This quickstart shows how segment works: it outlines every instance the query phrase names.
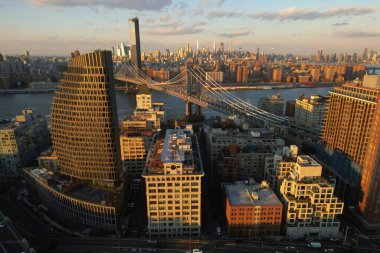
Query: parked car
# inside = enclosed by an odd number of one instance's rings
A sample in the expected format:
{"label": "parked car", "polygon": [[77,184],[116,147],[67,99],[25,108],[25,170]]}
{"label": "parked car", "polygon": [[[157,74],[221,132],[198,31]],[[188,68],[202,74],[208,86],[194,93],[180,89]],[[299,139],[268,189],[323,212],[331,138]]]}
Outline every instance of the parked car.
{"label": "parked car", "polygon": [[5,227],[5,223],[4,222],[0,222],[0,228],[4,228]]}
{"label": "parked car", "polygon": [[317,242],[311,242],[307,244],[307,247],[312,248],[321,248],[322,247],[321,243]]}

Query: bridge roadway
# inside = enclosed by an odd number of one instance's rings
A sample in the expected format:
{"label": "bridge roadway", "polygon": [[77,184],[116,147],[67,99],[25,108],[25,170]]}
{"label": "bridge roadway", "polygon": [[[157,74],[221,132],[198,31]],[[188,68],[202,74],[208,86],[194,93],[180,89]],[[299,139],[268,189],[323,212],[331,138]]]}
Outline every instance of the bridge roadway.
{"label": "bridge roadway", "polygon": [[138,85],[146,85],[148,88],[171,95],[181,99],[188,102],[204,107],[208,107],[213,110],[229,115],[234,114],[251,121],[263,123],[272,127],[275,127],[277,132],[283,132],[285,127],[287,128],[286,122],[282,122],[274,119],[265,115],[259,113],[252,115],[252,113],[244,112],[230,105],[225,103],[225,101],[216,99],[216,98],[203,94],[198,98],[193,96],[189,96],[185,93],[187,93],[186,86],[180,85],[175,86],[173,85],[158,85],[141,81],[141,80],[124,75],[115,75],[116,80],[128,83],[132,83]]}

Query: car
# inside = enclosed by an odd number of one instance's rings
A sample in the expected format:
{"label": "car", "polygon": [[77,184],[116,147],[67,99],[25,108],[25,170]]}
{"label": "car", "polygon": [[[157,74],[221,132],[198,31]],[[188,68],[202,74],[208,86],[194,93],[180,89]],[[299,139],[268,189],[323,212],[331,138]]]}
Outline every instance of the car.
{"label": "car", "polygon": [[150,252],[157,252],[157,248],[148,248],[147,251]]}
{"label": "car", "polygon": [[340,240],[337,238],[335,238],[331,237],[330,240],[331,241],[335,242]]}
{"label": "car", "polygon": [[295,249],[295,247],[293,246],[286,246],[286,249]]}
{"label": "car", "polygon": [[203,253],[203,250],[201,249],[193,249],[192,253]]}
{"label": "car", "polygon": [[330,249],[332,248],[328,249],[324,249],[324,252],[334,252],[334,249]]}
{"label": "car", "polygon": [[148,243],[151,244],[157,244],[157,240],[148,240]]}
{"label": "car", "polygon": [[5,227],[5,223],[4,222],[0,222],[0,228],[4,228]]}

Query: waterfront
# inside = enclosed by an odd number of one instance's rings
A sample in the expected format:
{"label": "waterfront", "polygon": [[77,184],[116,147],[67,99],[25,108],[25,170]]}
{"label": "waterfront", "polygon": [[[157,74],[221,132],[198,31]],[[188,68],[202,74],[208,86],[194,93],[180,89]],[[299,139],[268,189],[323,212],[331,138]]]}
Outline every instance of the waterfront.
{"label": "waterfront", "polygon": [[[52,99],[55,93],[42,93],[38,94],[20,94],[0,95],[0,117],[10,117],[12,118],[21,113],[21,110],[27,108],[31,108],[35,110],[37,114],[45,115],[49,115]],[[333,89],[333,87],[320,87],[316,88],[307,88],[285,89],[257,90],[248,90],[230,91],[242,99],[251,103],[256,106],[260,97],[267,97],[279,93],[284,100],[285,101],[293,100],[298,97],[301,93],[307,96],[314,94],[318,94],[323,96],[327,96],[329,91]],[[175,97],[154,91],[151,91],[153,102],[165,102],[167,115],[168,118],[177,118],[182,117],[185,111],[185,102]],[[126,94],[121,91],[116,91],[116,96],[119,120],[128,115],[131,115],[133,110],[135,107],[135,94]],[[204,116],[208,117],[220,114],[207,108],[203,109]]]}

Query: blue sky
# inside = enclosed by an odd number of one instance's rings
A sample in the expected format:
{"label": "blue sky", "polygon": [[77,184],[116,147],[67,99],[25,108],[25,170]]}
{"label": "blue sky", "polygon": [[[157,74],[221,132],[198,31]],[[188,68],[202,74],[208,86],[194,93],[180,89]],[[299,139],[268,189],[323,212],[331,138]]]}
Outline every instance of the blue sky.
{"label": "blue sky", "polygon": [[194,48],[198,39],[201,48],[216,43],[224,42],[226,47],[231,42],[233,49],[241,48],[252,51],[259,47],[264,52],[270,52],[272,46],[277,53],[311,54],[321,49],[328,53],[334,52],[343,53],[362,52],[365,47],[380,51],[380,0],[268,0],[194,0],[190,1],[176,0],[0,0],[0,52],[4,54],[19,54],[28,49],[32,55],[67,55],[76,48],[85,53],[97,49],[109,49],[123,41],[128,42],[128,18],[135,16],[139,17],[142,48],[144,51],[169,48],[171,50],[177,50],[187,42]]}

